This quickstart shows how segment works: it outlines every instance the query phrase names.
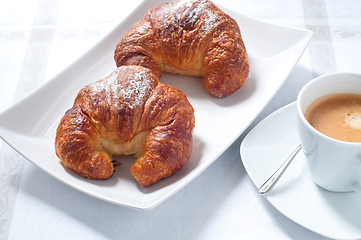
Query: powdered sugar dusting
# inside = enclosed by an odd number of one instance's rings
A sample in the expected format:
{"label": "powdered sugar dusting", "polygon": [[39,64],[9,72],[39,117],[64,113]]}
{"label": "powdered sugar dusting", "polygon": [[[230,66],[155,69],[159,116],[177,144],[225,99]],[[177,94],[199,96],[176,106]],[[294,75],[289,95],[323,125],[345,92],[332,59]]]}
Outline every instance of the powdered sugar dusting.
{"label": "powdered sugar dusting", "polygon": [[201,29],[205,31],[209,31],[215,28],[216,25],[218,20],[217,16],[212,13],[209,11],[207,11],[207,17],[205,19],[204,23],[201,28]]}
{"label": "powdered sugar dusting", "polygon": [[91,98],[102,99],[107,102],[108,107],[113,107],[117,108],[120,103],[125,104],[132,108],[141,104],[144,102],[144,98],[148,97],[151,90],[151,86],[147,79],[147,73],[142,71],[138,72],[134,72],[128,73],[127,80],[119,82],[118,77],[119,69],[113,73],[107,78],[100,81],[94,83],[90,85]]}
{"label": "powdered sugar dusting", "polygon": [[123,99],[125,99],[128,104],[130,108],[134,108],[134,106],[137,106],[143,103],[144,103],[144,99],[148,96],[151,90],[151,87],[148,81],[146,81],[147,75],[145,72],[137,72],[135,73],[131,73],[129,77],[130,80],[127,82],[125,87],[124,88],[120,88],[119,94],[121,94]]}
{"label": "powdered sugar dusting", "polygon": [[82,114],[79,114],[79,111],[77,114],[73,115],[74,117],[75,115],[75,118],[73,117],[73,121],[72,123],[76,128],[80,128],[82,125],[84,121],[84,118]]}
{"label": "powdered sugar dusting", "polygon": [[182,25],[190,24],[194,26],[197,22],[197,21],[202,20],[203,22],[200,27],[201,30],[208,31],[212,30],[217,24],[218,16],[214,13],[208,9],[209,1],[205,0],[181,0],[175,4],[171,7],[163,7],[160,13],[162,16],[161,20],[163,20],[162,24],[164,28],[167,28],[169,24],[169,20],[173,20],[170,18],[173,16],[175,22],[181,27],[185,27]]}

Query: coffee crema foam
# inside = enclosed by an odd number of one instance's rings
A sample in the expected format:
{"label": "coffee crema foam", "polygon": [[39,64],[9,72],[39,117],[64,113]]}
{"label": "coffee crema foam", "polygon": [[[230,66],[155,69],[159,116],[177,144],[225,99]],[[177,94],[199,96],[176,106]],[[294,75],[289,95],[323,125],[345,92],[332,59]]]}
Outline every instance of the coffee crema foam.
{"label": "coffee crema foam", "polygon": [[343,93],[336,94],[333,94],[322,97],[313,102],[306,110],[305,117],[312,126],[320,132],[332,138],[343,141],[352,142],[361,142],[361,94]]}

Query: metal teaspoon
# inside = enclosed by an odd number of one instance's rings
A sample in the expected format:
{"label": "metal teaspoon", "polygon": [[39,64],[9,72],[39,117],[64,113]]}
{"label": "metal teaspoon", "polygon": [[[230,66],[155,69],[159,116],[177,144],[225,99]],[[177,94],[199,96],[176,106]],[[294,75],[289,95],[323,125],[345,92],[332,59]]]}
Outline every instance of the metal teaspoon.
{"label": "metal teaspoon", "polygon": [[267,179],[267,181],[262,184],[262,186],[258,188],[259,192],[259,193],[264,194],[271,190],[275,184],[276,184],[287,168],[297,154],[301,149],[301,145],[298,145],[297,147],[292,153],[274,173]]}

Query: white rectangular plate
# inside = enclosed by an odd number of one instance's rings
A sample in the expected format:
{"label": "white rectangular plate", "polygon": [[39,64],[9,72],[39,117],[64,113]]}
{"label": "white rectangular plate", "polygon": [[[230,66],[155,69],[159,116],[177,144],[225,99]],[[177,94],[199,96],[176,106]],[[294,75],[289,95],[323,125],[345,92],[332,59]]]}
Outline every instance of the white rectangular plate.
{"label": "white rectangular plate", "polygon": [[134,158],[130,157],[119,158],[122,164],[116,168],[114,176],[107,181],[87,180],[63,168],[55,154],[54,141],[57,125],[67,109],[71,107],[75,97],[80,89],[84,86],[108,75],[115,67],[113,56],[114,49],[121,36],[125,32],[144,15],[147,10],[162,3],[161,0],[155,1],[144,1],[137,9],[98,44],[68,68],[17,104],[0,114],[0,136],[10,145],[26,158],[52,176],[78,190],[95,197],[115,204],[142,209],[149,209],[158,205],[189,183],[215,161],[237,138],[251,123],[270,100],[285,80],[302,54],[313,34],[307,30],[285,27],[262,22],[245,16],[239,13],[220,7],[238,22],[248,52],[251,72],[243,88],[234,94],[224,99],[215,99],[205,91],[199,78],[167,74],[163,74],[159,81],[173,86],[183,91],[188,97],[195,110],[196,124],[191,158],[185,167],[170,178],[163,180],[147,189],[140,187],[132,177],[129,170]]}

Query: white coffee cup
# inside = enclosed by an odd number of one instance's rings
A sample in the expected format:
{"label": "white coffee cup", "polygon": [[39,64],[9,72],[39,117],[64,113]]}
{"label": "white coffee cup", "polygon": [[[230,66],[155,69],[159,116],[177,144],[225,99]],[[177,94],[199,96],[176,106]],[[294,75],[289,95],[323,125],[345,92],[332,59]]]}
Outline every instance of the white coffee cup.
{"label": "white coffee cup", "polygon": [[347,142],[334,139],[323,134],[311,126],[304,116],[306,110],[316,99],[330,94],[341,93],[352,93],[361,94],[361,75],[350,73],[334,73],[318,77],[312,80],[303,87],[300,92],[297,99],[297,123],[302,147],[306,157],[309,170],[315,183],[325,189],[336,192],[340,192],[361,191],[361,142]]}

